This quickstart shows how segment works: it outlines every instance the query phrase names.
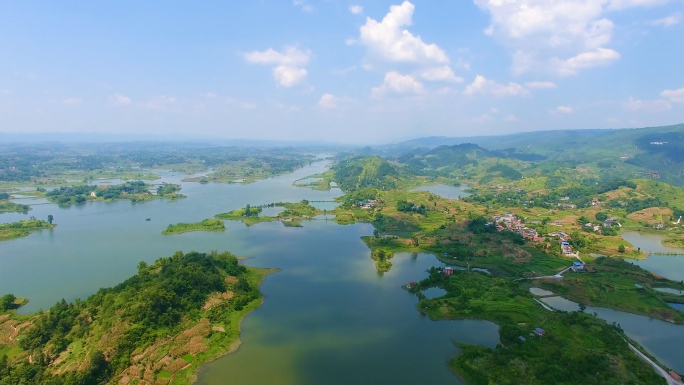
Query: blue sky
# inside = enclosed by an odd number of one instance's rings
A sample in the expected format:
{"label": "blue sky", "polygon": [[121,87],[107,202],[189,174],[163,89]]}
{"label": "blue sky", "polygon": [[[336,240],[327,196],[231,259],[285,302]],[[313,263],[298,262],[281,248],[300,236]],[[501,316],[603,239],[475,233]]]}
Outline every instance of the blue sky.
{"label": "blue sky", "polygon": [[359,143],[382,143],[429,135],[464,136],[497,134],[550,129],[636,127],[684,123],[684,0],[471,0],[431,1],[247,0],[238,2],[37,2],[0,2],[0,132],[84,132],[262,139],[319,140]]}

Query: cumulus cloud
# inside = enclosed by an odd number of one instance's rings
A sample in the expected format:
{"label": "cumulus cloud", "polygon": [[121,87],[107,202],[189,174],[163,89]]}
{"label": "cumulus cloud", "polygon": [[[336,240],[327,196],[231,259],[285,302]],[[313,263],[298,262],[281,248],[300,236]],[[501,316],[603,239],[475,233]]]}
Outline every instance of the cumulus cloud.
{"label": "cumulus cloud", "polygon": [[555,83],[548,81],[532,81],[534,82],[529,82],[525,83],[525,86],[529,89],[554,89],[558,87]]}
{"label": "cumulus cloud", "polygon": [[325,93],[320,99],[318,103],[319,107],[326,109],[335,109],[337,106],[337,98],[333,95],[329,93]]}
{"label": "cumulus cloud", "polygon": [[294,46],[287,46],[280,52],[270,48],[264,51],[255,51],[243,53],[243,56],[247,62],[257,64],[274,64],[294,66],[303,66],[307,64],[311,58],[312,54],[310,50],[302,50]]}
{"label": "cumulus cloud", "polygon": [[74,97],[70,97],[63,100],[62,101],[63,104],[68,105],[78,105],[82,103],[83,102],[81,99]]}
{"label": "cumulus cloud", "polygon": [[678,11],[666,17],[659,19],[654,20],[650,23],[655,26],[670,27],[678,24],[682,21],[683,13]]}
{"label": "cumulus cloud", "polygon": [[609,64],[620,58],[619,53],[606,47],[612,40],[615,24],[604,16],[609,12],[632,7],[662,5],[668,0],[499,0],[474,0],[475,4],[490,14],[491,22],[485,33],[495,38],[511,49],[513,53],[513,72],[520,73],[541,70],[550,70],[564,76],[574,75],[585,69]]}
{"label": "cumulus cloud", "polygon": [[163,95],[151,98],[145,106],[147,109],[156,110],[160,110],[168,107],[172,105],[176,102],[176,98]]}
{"label": "cumulus cloud", "polygon": [[444,81],[461,83],[465,80],[461,77],[457,77],[449,66],[443,66],[441,67],[436,67],[425,70],[421,73],[421,77],[426,80],[431,81]]}
{"label": "cumulus cloud", "polygon": [[257,64],[278,64],[273,69],[273,74],[274,78],[278,84],[284,87],[291,87],[302,82],[306,77],[308,73],[306,69],[300,67],[307,65],[313,54],[308,50],[302,50],[293,46],[286,46],[281,53],[271,48],[264,51],[254,51],[242,54],[247,62]]}
{"label": "cumulus cloud", "polygon": [[359,5],[350,5],[349,9],[352,14],[359,15],[363,13],[363,6]]}
{"label": "cumulus cloud", "polygon": [[273,75],[275,79],[278,84],[284,87],[291,87],[295,85],[300,83],[304,79],[305,79],[308,73],[306,69],[286,66],[284,64],[273,69]]}
{"label": "cumulus cloud", "polygon": [[0,94],[7,95],[11,94],[11,91],[7,89],[0,89]]}
{"label": "cumulus cloud", "polygon": [[109,97],[109,102],[114,105],[119,106],[124,106],[129,105],[132,103],[132,99],[129,97],[119,94],[115,94]]}
{"label": "cumulus cloud", "polygon": [[650,100],[637,100],[630,97],[629,101],[623,104],[623,107],[627,110],[635,112],[644,112],[651,113],[667,111],[671,109],[671,105],[668,101],[660,99]]}
{"label": "cumulus cloud", "polygon": [[239,108],[247,110],[256,109],[257,107],[256,105],[248,102],[242,102],[240,103],[239,104]]}
{"label": "cumulus cloud", "polygon": [[529,94],[529,91],[519,84],[511,82],[507,85],[500,84],[495,81],[487,79],[481,75],[477,75],[474,81],[466,87],[464,94],[469,96],[478,95],[491,95],[499,97],[510,96],[517,96]]}
{"label": "cumulus cloud", "polygon": [[620,54],[615,50],[603,48],[600,48],[594,51],[584,52],[574,57],[564,60],[555,58],[550,62],[555,65],[556,70],[559,74],[564,76],[575,75],[581,70],[589,68],[608,65],[620,58]]}
{"label": "cumulus cloud", "polygon": [[366,46],[371,55],[392,62],[402,62],[444,64],[449,63],[449,59],[445,52],[434,43],[430,44],[423,42],[420,36],[416,36],[404,28],[412,24],[412,18],[415,6],[408,1],[404,1],[401,5],[394,5],[390,7],[390,11],[380,22],[368,17],[365,25],[360,28],[359,42]]}
{"label": "cumulus cloud", "polygon": [[389,93],[404,94],[419,94],[424,92],[424,86],[412,76],[408,75],[402,75],[395,71],[393,71],[386,74],[382,85],[372,89],[372,95],[375,97],[379,97]]}
{"label": "cumulus cloud", "polygon": [[667,99],[672,102],[679,103],[684,103],[684,87],[677,90],[664,90],[660,95],[662,98]]}
{"label": "cumulus cloud", "polygon": [[566,106],[562,105],[552,110],[550,110],[551,113],[570,114],[575,112],[574,108],[570,106]]}

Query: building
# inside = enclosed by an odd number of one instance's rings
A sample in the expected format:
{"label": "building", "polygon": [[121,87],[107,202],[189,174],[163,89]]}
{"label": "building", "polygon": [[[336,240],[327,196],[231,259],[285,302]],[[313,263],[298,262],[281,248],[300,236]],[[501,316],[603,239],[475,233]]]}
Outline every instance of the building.
{"label": "building", "polygon": [[572,270],[575,272],[583,272],[584,270],[584,264],[583,264],[579,262],[573,262]]}
{"label": "building", "polygon": [[445,268],[444,269],[444,274],[447,275],[453,275],[454,269],[451,267],[447,267]]}
{"label": "building", "polygon": [[681,376],[675,372],[674,371],[670,371],[669,374],[675,381],[680,382],[682,381]]}
{"label": "building", "polygon": [[519,338],[522,342],[526,342],[526,340],[523,336],[519,336]]}
{"label": "building", "polygon": [[96,198],[97,196],[95,192],[96,191],[93,191],[88,195],[92,198]]}
{"label": "building", "polygon": [[411,281],[406,285],[407,289],[411,289],[415,287],[416,286],[416,282],[412,281]]}
{"label": "building", "polygon": [[545,331],[544,329],[540,328],[535,328],[534,332],[539,336],[544,336],[546,332]]}
{"label": "building", "polygon": [[616,217],[610,217],[604,221],[604,227],[611,227],[614,223],[618,222],[618,218]]}

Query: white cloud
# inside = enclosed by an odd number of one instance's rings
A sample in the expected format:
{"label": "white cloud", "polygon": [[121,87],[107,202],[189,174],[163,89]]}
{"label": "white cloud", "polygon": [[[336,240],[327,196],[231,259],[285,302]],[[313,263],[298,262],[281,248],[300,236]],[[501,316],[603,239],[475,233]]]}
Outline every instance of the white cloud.
{"label": "white cloud", "polygon": [[359,5],[350,5],[349,9],[352,14],[359,15],[363,13],[363,6]]}
{"label": "white cloud", "polygon": [[555,83],[548,81],[534,81],[532,82],[528,82],[524,85],[529,89],[554,89],[558,87]]}
{"label": "white cloud", "polygon": [[293,5],[296,6],[301,7],[302,12],[311,13],[314,11],[314,8],[304,0],[293,0]]}
{"label": "white cloud", "polygon": [[663,91],[660,95],[662,98],[667,99],[672,102],[679,103],[684,103],[684,88],[681,88],[677,90],[667,90]]}
{"label": "white cloud", "polygon": [[242,54],[247,62],[257,64],[273,64],[295,66],[304,66],[308,63],[312,55],[311,50],[301,50],[294,46],[286,46],[281,53],[271,48],[264,51],[255,51],[244,53]]}
{"label": "white cloud", "polygon": [[552,61],[558,73],[563,76],[568,76],[577,74],[580,70],[595,67],[608,65],[614,61],[618,60],[621,56],[618,52],[611,49],[599,48],[594,51],[584,52],[576,56],[566,60],[562,60],[555,58]]}
{"label": "white cloud", "polygon": [[402,75],[397,72],[393,71],[386,74],[382,85],[372,89],[372,95],[375,97],[379,97],[391,92],[391,93],[404,94],[419,94],[424,92],[424,86],[412,76],[408,75]]}
{"label": "white cloud", "polygon": [[337,98],[333,95],[329,93],[325,93],[320,99],[318,103],[319,107],[326,109],[335,109],[337,106]]}
{"label": "white cloud", "polygon": [[175,103],[177,98],[161,95],[150,99],[145,106],[148,109],[156,110],[160,110],[165,108]]}
{"label": "white cloud", "polygon": [[273,75],[275,79],[278,84],[284,87],[291,87],[298,84],[305,79],[308,73],[306,69],[286,66],[287,65],[282,65],[273,69]]}
{"label": "white cloud", "polygon": [[63,104],[68,105],[78,105],[82,103],[83,101],[80,99],[75,97],[71,97],[63,100],[62,101]]}
{"label": "white cloud", "polygon": [[308,63],[312,55],[311,51],[307,50],[302,50],[293,46],[286,46],[281,53],[270,48],[264,51],[255,51],[243,54],[246,61],[250,63],[261,64],[279,64],[273,70],[273,74],[274,78],[279,85],[286,87],[291,87],[299,83],[306,78],[308,71],[302,67]]}
{"label": "white cloud", "polygon": [[650,7],[656,6],[663,5],[669,2],[671,0],[608,0],[608,8],[612,10],[619,10],[631,7],[643,6]]}
{"label": "white cloud", "polygon": [[561,105],[556,108],[552,110],[550,110],[550,113],[571,114],[575,112],[574,107]]}
{"label": "white cloud", "polygon": [[212,92],[208,92],[203,95],[207,98],[216,98],[218,95],[216,93]]}
{"label": "white cloud", "polygon": [[682,21],[683,13],[678,11],[666,17],[659,19],[658,19],[651,21],[651,24],[657,26],[670,27],[680,23]]}
{"label": "white cloud", "polygon": [[630,111],[637,112],[644,112],[651,113],[667,111],[671,109],[671,105],[668,101],[660,99],[652,100],[636,100],[630,97],[629,101],[623,104],[624,108]]}
{"label": "white cloud", "polygon": [[466,87],[464,94],[470,96],[479,94],[484,95],[491,95],[499,97],[508,96],[516,96],[529,94],[529,91],[519,84],[511,82],[507,85],[503,85],[491,80],[489,80],[480,75],[477,75],[474,81]]}
{"label": "white cloud", "polygon": [[132,100],[131,98],[120,94],[115,94],[109,97],[109,101],[111,104],[119,106],[123,106],[131,104]]}
{"label": "white cloud", "polygon": [[243,109],[250,110],[252,109],[256,109],[257,107],[256,105],[251,103],[245,102],[241,102],[239,105],[240,108]]}
{"label": "white cloud", "polygon": [[544,70],[554,72],[564,76],[576,74],[581,70],[608,64],[620,58],[619,53],[606,47],[612,40],[614,27],[614,23],[605,17],[606,13],[631,7],[660,5],[668,0],[474,0],[475,4],[490,14],[491,22],[485,33],[495,38],[513,51],[513,71],[517,73]]}
{"label": "white cloud", "polygon": [[431,81],[444,81],[461,83],[465,80],[460,77],[455,77],[453,70],[448,66],[438,67],[432,68],[425,70],[421,73],[421,77],[426,80]]}
{"label": "white cloud", "polygon": [[444,64],[449,63],[449,59],[445,52],[435,44],[425,44],[419,36],[415,36],[404,27],[412,24],[412,17],[415,6],[408,1],[404,1],[401,5],[394,5],[390,7],[390,11],[380,22],[368,17],[365,25],[361,26],[359,41],[366,46],[372,55],[391,62],[406,62],[421,63]]}

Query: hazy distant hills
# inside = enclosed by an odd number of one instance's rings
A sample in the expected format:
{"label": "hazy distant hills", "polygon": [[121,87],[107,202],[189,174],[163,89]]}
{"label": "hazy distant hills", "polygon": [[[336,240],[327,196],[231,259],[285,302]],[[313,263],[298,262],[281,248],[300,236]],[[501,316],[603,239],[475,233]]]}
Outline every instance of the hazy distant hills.
{"label": "hazy distant hills", "polygon": [[670,126],[613,130],[568,130],[535,132],[498,136],[453,138],[443,137],[426,137],[403,142],[390,147],[386,150],[396,153],[399,161],[420,169],[434,169],[457,164],[461,166],[477,162],[478,159],[489,158],[517,159],[530,162],[555,161],[571,167],[582,165],[594,166],[608,176],[613,172],[623,177],[651,177],[679,185],[684,185],[684,124]]}

